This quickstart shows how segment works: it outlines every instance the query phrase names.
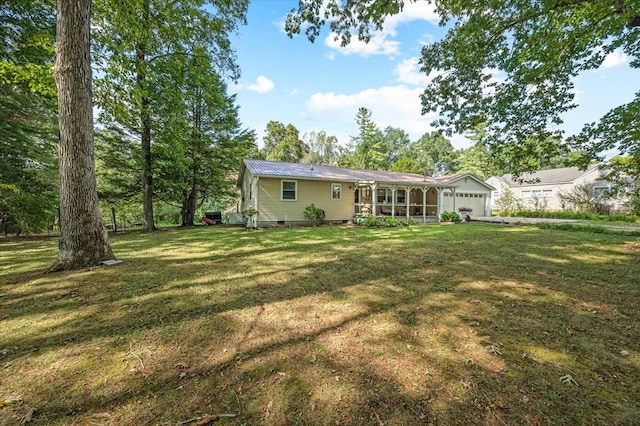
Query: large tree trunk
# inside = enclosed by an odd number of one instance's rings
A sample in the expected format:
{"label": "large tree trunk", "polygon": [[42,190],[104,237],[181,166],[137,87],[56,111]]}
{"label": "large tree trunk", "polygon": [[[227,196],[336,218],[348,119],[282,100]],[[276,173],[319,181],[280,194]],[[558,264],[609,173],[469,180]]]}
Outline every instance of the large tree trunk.
{"label": "large tree trunk", "polygon": [[183,203],[181,211],[182,219],[182,226],[192,226],[194,225],[196,209],[197,209],[197,187],[195,183],[193,183],[192,188],[188,191],[184,191]]}
{"label": "large tree trunk", "polygon": [[[150,232],[156,230],[153,213],[153,179],[151,147],[151,130],[150,103],[147,87],[148,83],[146,77],[147,70],[146,63],[147,45],[143,42],[136,45],[136,52],[138,64],[137,76],[136,76],[138,88],[142,94],[140,106],[141,132],[141,148],[143,160],[142,179],[143,205],[143,232]],[[148,31],[148,22],[150,18],[150,1],[145,1],[143,5],[143,19],[142,21],[143,31]]]}
{"label": "large tree trunk", "polygon": [[58,92],[60,201],[60,234],[58,258],[47,272],[75,269],[98,265],[104,260],[115,259],[110,246],[107,232],[99,212],[95,173],[94,154],[91,63],[90,54],[90,28],[91,0],[57,0],[57,26],[55,76]]}
{"label": "large tree trunk", "polygon": [[[156,230],[153,213],[153,183],[151,145],[151,127],[149,115],[149,101],[147,97],[143,97],[141,101],[142,109],[142,124],[141,145],[143,160],[142,180],[143,202],[143,232],[149,232]],[[144,75],[141,79],[144,80]]]}

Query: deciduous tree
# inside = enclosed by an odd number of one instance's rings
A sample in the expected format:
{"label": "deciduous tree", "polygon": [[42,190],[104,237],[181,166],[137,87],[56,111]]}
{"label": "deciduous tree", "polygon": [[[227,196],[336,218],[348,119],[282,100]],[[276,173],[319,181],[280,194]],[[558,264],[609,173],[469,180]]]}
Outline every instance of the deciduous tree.
{"label": "deciduous tree", "polygon": [[299,130],[291,124],[286,125],[277,121],[271,121],[267,123],[265,136],[263,137],[264,145],[262,151],[265,159],[271,161],[278,161],[298,163],[302,161],[309,151],[309,147],[299,138]]}
{"label": "deciduous tree", "polygon": [[[639,53],[640,3],[634,0],[609,0],[595,1],[573,0],[526,0],[515,2],[487,0],[429,0],[441,18],[440,25],[450,28],[443,39],[427,45],[422,50],[421,70],[432,77],[422,96],[423,113],[438,111],[441,117],[433,124],[448,132],[464,133],[480,123],[487,122],[487,144],[492,146],[511,145],[504,153],[512,157],[510,164],[519,168],[516,172],[530,171],[535,164],[521,159],[532,151],[518,148],[532,142],[546,150],[550,141],[563,140],[567,136],[562,130],[563,114],[576,106],[574,80],[581,72],[599,68],[607,56],[617,51],[628,56],[632,67],[640,66]],[[286,27],[288,34],[297,34],[304,28],[306,35],[313,41],[327,23],[345,46],[354,32],[362,40],[368,41],[372,30],[382,29],[386,17],[401,12],[406,1],[369,0],[356,2],[299,0],[298,5],[288,17]],[[633,157],[640,147],[640,92],[631,101],[615,108],[597,122],[586,124],[583,131],[569,140],[589,154],[585,162],[607,149],[615,148]]]}
{"label": "deciduous tree", "polygon": [[302,162],[312,164],[336,166],[340,161],[342,153],[341,148],[338,143],[338,139],[334,136],[329,135],[325,131],[305,133],[302,138],[302,139],[308,148],[308,154],[304,157]]}
{"label": "deciduous tree", "polygon": [[180,94],[173,85],[188,62],[197,52],[197,48],[204,48],[216,71],[236,79],[239,73],[229,36],[236,31],[239,25],[245,23],[248,0],[229,1],[225,0],[185,0],[170,2],[155,0],[135,0],[124,2],[116,0],[96,0],[95,26],[98,56],[97,66],[103,75],[96,83],[98,99],[103,121],[117,123],[140,139],[142,162],[143,223],[146,232],[155,229],[153,214],[153,167],[152,142],[157,133],[158,113],[159,105],[182,105],[174,102]]}
{"label": "deciduous tree", "polygon": [[6,0],[0,8],[0,98],[0,213],[3,219],[3,232],[12,226],[14,233],[43,231],[57,216],[58,199],[57,184],[57,126],[55,97],[56,93],[52,70],[55,57],[54,49],[55,29],[55,1],[38,1]]}
{"label": "deciduous tree", "polygon": [[57,5],[56,58],[54,75],[58,91],[59,148],[60,192],[60,234],[58,258],[49,269],[50,272],[97,265],[102,261],[114,258],[109,242],[108,235],[99,212],[96,184],[94,157],[92,85],[92,75],[90,46],[91,0],[66,1],[58,0]]}
{"label": "deciduous tree", "polygon": [[450,141],[438,132],[425,133],[420,139],[411,144],[410,149],[411,156],[416,160],[423,173],[429,176],[441,176],[454,173],[457,169],[458,165],[458,155],[454,149]]}
{"label": "deciduous tree", "polygon": [[383,134],[372,119],[372,111],[366,108],[360,107],[356,115],[356,122],[358,126],[359,132],[358,136],[353,137],[349,146],[349,152],[343,156],[343,162],[345,166],[360,169],[383,170],[385,157],[383,142]]}

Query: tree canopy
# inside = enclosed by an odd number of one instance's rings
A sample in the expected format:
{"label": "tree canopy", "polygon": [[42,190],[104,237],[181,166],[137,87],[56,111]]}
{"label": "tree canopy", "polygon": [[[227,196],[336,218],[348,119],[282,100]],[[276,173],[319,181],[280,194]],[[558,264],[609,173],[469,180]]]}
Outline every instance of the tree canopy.
{"label": "tree canopy", "polygon": [[218,75],[227,75],[234,79],[240,75],[230,40],[231,34],[237,31],[238,26],[245,23],[248,0],[229,2],[225,0],[184,0],[173,2],[166,2],[154,0],[137,0],[126,2],[115,0],[96,0],[94,5],[96,64],[102,75],[96,83],[96,97],[102,113],[101,120],[107,123],[115,123],[140,140],[142,163],[143,225],[145,232],[155,229],[153,210],[154,184],[154,157],[152,151],[153,142],[175,129],[175,126],[159,126],[168,121],[174,124],[177,116],[184,118],[183,110],[190,108],[186,103],[189,98],[184,96],[184,76],[192,69],[203,66],[203,62]]}
{"label": "tree canopy", "polygon": [[[608,149],[614,148],[634,157],[640,143],[640,94],[636,93],[633,101],[617,107],[594,123],[587,123],[578,135],[568,135],[561,129],[564,113],[575,107],[574,78],[582,72],[599,68],[607,56],[618,49],[631,58],[631,66],[636,68],[640,65],[639,54],[640,2],[629,0],[586,1],[582,0],[526,0],[515,2],[484,0],[430,0],[441,19],[439,24],[449,30],[442,40],[423,46],[421,62],[421,70],[432,77],[421,97],[424,113],[436,111],[440,117],[433,124],[449,133],[465,133],[480,123],[487,122],[486,144],[495,146],[536,144],[544,150],[553,148],[557,140],[567,140],[587,154],[585,162]],[[354,34],[366,42],[374,29],[382,29],[386,17],[401,12],[406,1],[371,0],[358,2],[301,0],[288,16],[286,28],[289,35],[298,34],[303,29],[312,42],[327,22],[345,46]],[[532,170],[529,162],[520,160],[529,150],[512,149],[505,153],[513,157],[511,173]]]}
{"label": "tree canopy", "polygon": [[0,62],[0,212],[2,218],[2,228],[0,232],[7,233],[12,226],[14,233],[40,231],[53,222],[57,212],[57,129],[55,113],[55,83],[53,77],[55,26],[55,1],[34,1],[6,0],[0,9]]}

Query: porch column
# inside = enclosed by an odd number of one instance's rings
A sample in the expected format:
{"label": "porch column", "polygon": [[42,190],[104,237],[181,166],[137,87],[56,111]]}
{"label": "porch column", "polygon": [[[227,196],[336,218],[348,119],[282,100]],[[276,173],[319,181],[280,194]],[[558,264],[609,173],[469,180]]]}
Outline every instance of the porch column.
{"label": "porch column", "polygon": [[377,183],[372,183],[370,185],[372,193],[372,214],[375,218],[377,214],[377,187]]}
{"label": "porch column", "polygon": [[409,209],[410,207],[410,198],[412,187],[406,186],[404,187],[405,191],[405,210],[406,220],[409,221],[410,219]]}
{"label": "porch column", "polygon": [[[358,182],[354,182],[349,184],[352,191],[352,199],[354,204],[353,207],[353,214],[354,216],[358,213],[356,211],[355,194],[357,190],[358,192],[358,187],[359,183]],[[358,200],[358,203],[360,203],[360,200]]]}
{"label": "porch column", "polygon": [[426,223],[426,215],[427,211],[426,210],[427,206],[426,205],[427,197],[427,193],[430,187],[426,186],[421,188],[423,193],[423,223]]}
{"label": "porch column", "polygon": [[436,188],[437,192],[437,211],[436,209],[437,215],[437,219],[438,223],[440,221],[440,217],[444,210],[443,209],[443,202],[444,204],[443,195],[443,188]]}
{"label": "porch column", "polygon": [[452,188],[453,194],[453,212],[456,212],[456,188]]}
{"label": "porch column", "polygon": [[395,217],[395,206],[396,194],[397,186],[395,185],[391,185],[393,186],[390,186],[392,194],[392,217]]}

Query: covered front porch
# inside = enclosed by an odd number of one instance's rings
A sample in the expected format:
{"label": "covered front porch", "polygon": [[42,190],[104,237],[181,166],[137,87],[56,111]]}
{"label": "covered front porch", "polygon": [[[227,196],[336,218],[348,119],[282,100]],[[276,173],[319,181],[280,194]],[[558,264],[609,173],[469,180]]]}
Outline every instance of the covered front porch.
{"label": "covered front porch", "polygon": [[455,186],[436,186],[432,184],[416,185],[408,185],[373,182],[360,182],[353,186],[354,192],[354,216],[387,216],[426,223],[438,222],[442,209],[442,189],[449,189],[455,193]]}

